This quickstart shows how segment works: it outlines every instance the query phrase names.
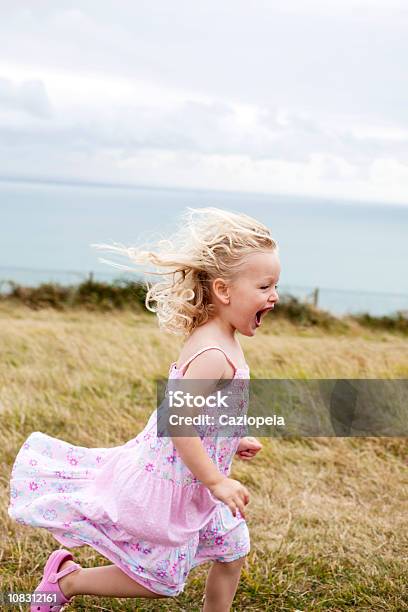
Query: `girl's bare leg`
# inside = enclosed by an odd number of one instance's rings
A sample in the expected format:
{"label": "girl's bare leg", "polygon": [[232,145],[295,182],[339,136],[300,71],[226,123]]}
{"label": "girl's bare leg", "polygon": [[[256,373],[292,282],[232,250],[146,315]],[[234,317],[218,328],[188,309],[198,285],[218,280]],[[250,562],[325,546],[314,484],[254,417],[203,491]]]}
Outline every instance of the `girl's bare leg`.
{"label": "girl's bare leg", "polygon": [[207,576],[203,612],[229,612],[238,586],[242,567],[245,561],[245,557],[243,557],[231,562],[222,562],[214,561]]}
{"label": "girl's bare leg", "polygon": [[[155,593],[142,586],[114,565],[91,568],[82,568],[67,575],[60,579],[58,583],[64,595],[68,598],[77,595],[91,595],[111,597],[131,597],[154,598],[161,598],[166,596]],[[69,560],[62,563],[58,569],[59,572],[74,561]]]}

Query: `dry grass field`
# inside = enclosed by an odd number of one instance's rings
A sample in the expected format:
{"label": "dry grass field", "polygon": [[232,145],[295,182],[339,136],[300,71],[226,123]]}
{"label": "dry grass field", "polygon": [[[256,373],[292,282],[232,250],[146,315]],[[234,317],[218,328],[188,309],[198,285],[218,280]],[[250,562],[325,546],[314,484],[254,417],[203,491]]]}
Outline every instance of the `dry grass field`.
{"label": "dry grass field", "polygon": [[[251,462],[234,461],[233,476],[243,482],[252,493],[247,512],[252,544],[233,607],[234,611],[317,611],[325,610],[408,611],[407,440],[400,438],[306,438],[298,440],[262,439],[264,450]],[[60,312],[49,309],[33,311],[25,307],[0,304],[0,344],[1,552],[0,565],[2,590],[29,591],[37,586],[47,555],[59,545],[47,531],[19,525],[7,517],[9,475],[12,463],[24,439],[33,431],[40,431],[76,444],[90,447],[117,446],[134,437],[143,428],[146,418],[156,406],[155,376],[167,376],[170,363],[176,360],[183,340],[160,332],[155,319],[144,312],[91,313],[82,309]],[[386,332],[370,332],[355,325],[345,334],[331,333],[292,325],[271,316],[254,338],[240,338],[253,378],[408,378],[408,337]],[[200,611],[207,565],[192,571],[185,592],[176,599],[148,600],[77,597],[70,610],[171,610]],[[109,563],[88,547],[72,549],[76,559],[85,567]]]}

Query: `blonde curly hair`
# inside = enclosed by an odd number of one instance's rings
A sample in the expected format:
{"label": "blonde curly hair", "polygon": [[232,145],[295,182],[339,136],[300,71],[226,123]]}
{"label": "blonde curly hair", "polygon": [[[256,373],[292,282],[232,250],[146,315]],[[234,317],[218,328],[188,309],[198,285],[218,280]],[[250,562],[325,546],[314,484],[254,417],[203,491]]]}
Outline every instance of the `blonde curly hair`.
{"label": "blonde curly hair", "polygon": [[[169,278],[150,286],[148,282],[145,303],[147,309],[157,314],[160,328],[173,334],[189,336],[194,329],[208,321],[214,315],[214,306],[211,299],[210,284],[216,278],[221,277],[227,282],[234,281],[241,265],[243,257],[254,252],[279,249],[277,242],[272,238],[269,229],[257,220],[245,214],[227,211],[213,207],[195,208],[188,207],[182,215],[180,227],[172,238],[159,240],[154,250],[144,250],[140,247],[128,247],[115,243],[114,245],[94,244],[90,246],[128,257],[135,264],[152,264],[158,269],[164,267],[164,271],[149,272],[155,275],[168,276]],[[119,264],[99,257],[100,262],[108,263],[120,269],[135,272],[135,268]]]}

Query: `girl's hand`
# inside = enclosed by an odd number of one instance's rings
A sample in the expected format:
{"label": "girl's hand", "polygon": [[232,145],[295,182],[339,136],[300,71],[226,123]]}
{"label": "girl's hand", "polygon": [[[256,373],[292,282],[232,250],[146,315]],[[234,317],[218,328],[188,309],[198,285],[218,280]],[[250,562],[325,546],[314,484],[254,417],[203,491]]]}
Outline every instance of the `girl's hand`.
{"label": "girl's hand", "polygon": [[240,440],[237,450],[235,454],[241,459],[247,461],[253,458],[262,448],[262,444],[254,437],[245,437]]}
{"label": "girl's hand", "polygon": [[218,499],[225,503],[230,509],[233,515],[236,516],[237,507],[241,515],[245,519],[245,513],[244,508],[249,502],[250,498],[248,490],[238,481],[234,479],[226,477],[224,477],[219,481],[216,484],[209,487],[212,494]]}

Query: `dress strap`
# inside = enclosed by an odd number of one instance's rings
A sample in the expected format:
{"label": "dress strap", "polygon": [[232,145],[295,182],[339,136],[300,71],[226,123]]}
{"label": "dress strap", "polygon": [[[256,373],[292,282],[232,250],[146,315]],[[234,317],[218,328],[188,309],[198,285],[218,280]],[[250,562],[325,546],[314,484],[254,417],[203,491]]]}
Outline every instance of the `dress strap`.
{"label": "dress strap", "polygon": [[223,352],[228,362],[231,364],[236,372],[237,368],[225,351],[225,350],[218,346],[209,346],[200,349],[195,353],[191,356],[189,358],[179,369],[182,373],[183,375],[184,373],[186,368],[197,356],[206,351],[211,349],[215,349],[219,350]]}

